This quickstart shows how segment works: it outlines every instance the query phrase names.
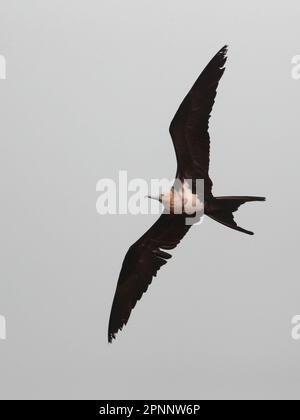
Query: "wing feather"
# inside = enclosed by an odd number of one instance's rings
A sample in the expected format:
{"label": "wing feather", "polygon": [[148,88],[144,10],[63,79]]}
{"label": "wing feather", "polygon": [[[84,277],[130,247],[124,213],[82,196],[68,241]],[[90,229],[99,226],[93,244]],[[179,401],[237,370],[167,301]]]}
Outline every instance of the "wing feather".
{"label": "wing feather", "polygon": [[215,99],[219,82],[225,70],[224,66],[226,61],[227,46],[224,46],[211,60],[202,72],[180,105],[170,125],[169,129],[175,149],[178,167],[176,177],[183,179],[204,179],[205,192],[206,196],[211,194],[212,182],[208,174],[209,170],[210,139],[208,130],[210,116]]}
{"label": "wing feather", "polygon": [[174,249],[187,232],[191,226],[185,224],[185,215],[181,214],[165,214],[163,213],[147,232],[135,243],[129,249],[124,259],[120,273],[110,315],[108,334],[108,341],[110,342],[114,339],[117,332],[123,328],[127,323],[131,313],[137,302],[147,290],[153,279],[161,267],[167,263],[171,256],[166,250]]}

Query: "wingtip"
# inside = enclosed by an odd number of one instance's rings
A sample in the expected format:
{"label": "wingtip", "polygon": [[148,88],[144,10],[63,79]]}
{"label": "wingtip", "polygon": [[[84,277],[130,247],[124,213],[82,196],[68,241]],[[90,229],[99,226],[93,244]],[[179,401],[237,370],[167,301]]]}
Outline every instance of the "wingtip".
{"label": "wingtip", "polygon": [[225,56],[226,56],[228,52],[228,48],[229,48],[227,44],[226,44],[220,49],[219,53],[220,53]]}
{"label": "wingtip", "polygon": [[240,231],[248,235],[253,236],[254,234],[254,232],[246,230],[247,229],[243,229]]}
{"label": "wingtip", "polygon": [[248,235],[252,235],[250,236],[254,235],[254,232],[248,230],[240,227],[238,227],[237,230]]}
{"label": "wingtip", "polygon": [[254,201],[252,202],[259,201],[266,201],[266,197],[257,196],[253,197],[249,197],[252,199],[248,201]]}
{"label": "wingtip", "polygon": [[224,45],[218,52],[216,55],[218,58],[220,65],[221,68],[225,68],[225,64],[227,59],[228,47],[228,45]]}

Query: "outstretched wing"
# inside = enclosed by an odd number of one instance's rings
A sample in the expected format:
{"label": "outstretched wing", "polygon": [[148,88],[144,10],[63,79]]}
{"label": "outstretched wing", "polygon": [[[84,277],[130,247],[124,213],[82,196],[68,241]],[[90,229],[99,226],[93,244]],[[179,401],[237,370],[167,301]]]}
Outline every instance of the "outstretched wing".
{"label": "outstretched wing", "polygon": [[210,139],[208,130],[210,114],[215,100],[218,84],[225,70],[224,66],[226,61],[227,46],[224,46],[212,59],[200,75],[181,104],[172,121],[169,129],[174,144],[177,160],[177,177],[181,179],[204,179],[205,197],[211,196],[212,182],[208,175],[209,167],[209,161]]}
{"label": "outstretched wing", "polygon": [[108,340],[110,343],[118,331],[122,329],[127,322],[133,309],[138,301],[146,291],[152,280],[153,276],[156,276],[157,272],[167,261],[172,256],[166,250],[174,249],[187,232],[192,225],[185,225],[185,214],[169,214],[163,213],[147,232],[136,242],[129,248],[122,265],[112,306],[109,323],[108,336]]}

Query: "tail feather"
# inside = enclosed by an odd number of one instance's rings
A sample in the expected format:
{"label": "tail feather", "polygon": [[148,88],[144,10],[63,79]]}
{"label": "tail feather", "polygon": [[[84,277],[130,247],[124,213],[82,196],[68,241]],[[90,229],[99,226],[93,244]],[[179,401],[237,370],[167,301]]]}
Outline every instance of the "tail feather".
{"label": "tail feather", "polygon": [[216,221],[226,226],[238,231],[242,232],[246,234],[253,235],[254,233],[238,226],[234,219],[233,213],[243,204],[247,202],[256,201],[265,201],[265,197],[241,196],[226,196],[224,197],[215,197],[207,215]]}

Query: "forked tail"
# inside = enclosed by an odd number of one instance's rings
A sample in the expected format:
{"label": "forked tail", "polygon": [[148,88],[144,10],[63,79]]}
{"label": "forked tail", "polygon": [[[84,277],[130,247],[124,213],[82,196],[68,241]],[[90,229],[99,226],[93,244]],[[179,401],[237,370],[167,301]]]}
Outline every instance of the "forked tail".
{"label": "forked tail", "polygon": [[224,197],[215,197],[213,201],[209,204],[209,209],[206,213],[209,217],[226,226],[244,233],[251,235],[255,234],[254,233],[238,226],[234,219],[233,213],[243,204],[247,202],[256,201],[265,201],[265,197],[238,196],[226,196]]}

